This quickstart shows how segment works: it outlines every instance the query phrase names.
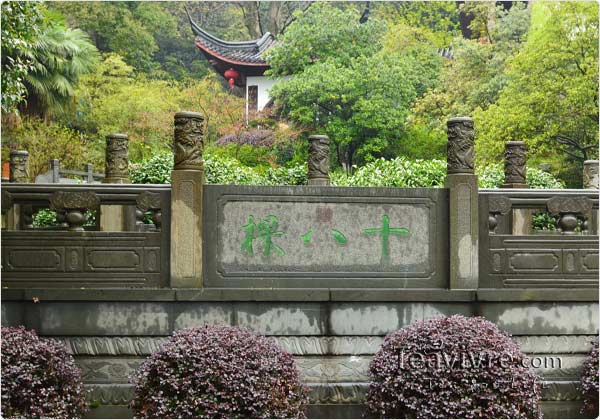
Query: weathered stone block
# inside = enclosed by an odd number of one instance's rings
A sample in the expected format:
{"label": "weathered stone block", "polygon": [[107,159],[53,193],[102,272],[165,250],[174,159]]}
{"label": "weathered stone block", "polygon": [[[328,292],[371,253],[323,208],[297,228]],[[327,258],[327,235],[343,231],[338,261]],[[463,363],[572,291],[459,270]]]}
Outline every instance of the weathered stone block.
{"label": "weathered stone block", "polygon": [[172,175],[171,229],[171,286],[177,288],[202,288],[202,265],[203,261],[202,250],[202,216],[203,170],[173,170]]}
{"label": "weathered stone block", "polygon": [[450,289],[477,289],[479,272],[478,265],[478,226],[479,222],[478,215],[478,185],[477,176],[466,174],[453,174],[446,177],[446,187],[450,190],[449,195],[450,219],[449,223],[450,285]]}

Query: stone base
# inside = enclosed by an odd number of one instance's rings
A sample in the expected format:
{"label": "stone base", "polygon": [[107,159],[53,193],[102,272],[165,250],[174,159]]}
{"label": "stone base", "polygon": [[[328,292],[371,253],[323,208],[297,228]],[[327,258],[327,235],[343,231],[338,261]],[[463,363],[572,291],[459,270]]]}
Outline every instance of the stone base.
{"label": "stone base", "polygon": [[328,177],[326,178],[309,178],[307,183],[308,185],[319,186],[329,186],[330,184],[330,178]]}
{"label": "stone base", "polygon": [[202,230],[203,170],[173,170],[172,175],[171,229],[171,262],[170,266],[171,276],[171,287],[178,288],[202,288]]}
{"label": "stone base", "polygon": [[477,176],[469,174],[451,174],[446,177],[446,186],[449,190],[449,211],[450,215],[449,238],[450,272],[450,289],[477,289],[479,273],[478,264],[478,180]]}

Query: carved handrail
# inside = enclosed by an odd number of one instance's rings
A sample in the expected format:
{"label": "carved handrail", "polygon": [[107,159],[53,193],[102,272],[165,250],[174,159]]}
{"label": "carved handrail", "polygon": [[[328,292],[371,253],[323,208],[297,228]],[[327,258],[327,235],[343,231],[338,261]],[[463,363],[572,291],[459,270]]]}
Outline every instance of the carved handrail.
{"label": "carved handrail", "polygon": [[102,205],[121,205],[139,207],[141,202],[143,211],[152,211],[154,224],[151,229],[160,230],[162,214],[161,207],[169,206],[168,198],[172,187],[168,184],[123,184],[119,186],[104,184],[1,184],[2,198],[10,199],[8,204],[3,202],[2,211],[4,215],[15,205],[19,205],[21,214],[21,228],[28,229],[32,228],[31,217],[36,208],[49,208],[57,212],[57,219],[61,228],[77,231],[82,231],[85,220],[82,215],[86,210],[97,210]]}
{"label": "carved handrail", "polygon": [[597,227],[593,228],[590,223],[599,207],[598,193],[594,190],[576,189],[547,189],[543,190],[521,189],[484,189],[479,191],[480,197],[485,198],[484,202],[488,203],[482,214],[488,214],[488,228],[490,234],[496,233],[496,228],[499,222],[499,216],[505,216],[518,209],[547,211],[557,217],[557,232],[564,234],[574,234],[580,218],[583,232],[597,231]]}

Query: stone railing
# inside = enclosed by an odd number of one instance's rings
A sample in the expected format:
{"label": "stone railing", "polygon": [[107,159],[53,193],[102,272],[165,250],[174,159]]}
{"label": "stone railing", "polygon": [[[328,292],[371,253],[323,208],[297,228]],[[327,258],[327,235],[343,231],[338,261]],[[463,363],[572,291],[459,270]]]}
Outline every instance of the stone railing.
{"label": "stone railing", "polygon": [[[597,287],[598,281],[598,190],[548,190],[500,189],[496,190],[481,190],[479,197],[479,211],[481,215],[479,230],[480,265],[479,288]],[[552,230],[536,230],[533,221],[535,214],[545,216],[545,222]]]}
{"label": "stone railing", "polygon": [[[170,185],[131,185],[125,186],[107,185],[6,184],[2,186],[2,216],[4,229],[2,235],[2,286],[21,287],[32,286],[43,287],[96,287],[167,286],[169,269],[170,207]],[[34,214],[42,209],[53,211],[56,215],[56,224],[48,228],[35,228],[33,222]],[[94,211],[95,223],[87,227],[85,214]]]}

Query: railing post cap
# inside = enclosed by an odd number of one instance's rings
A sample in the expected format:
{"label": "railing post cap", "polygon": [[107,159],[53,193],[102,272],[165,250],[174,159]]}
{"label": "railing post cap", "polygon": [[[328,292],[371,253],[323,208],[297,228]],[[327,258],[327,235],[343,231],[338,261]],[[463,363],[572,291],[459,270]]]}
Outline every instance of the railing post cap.
{"label": "railing post cap", "polygon": [[507,146],[525,146],[525,142],[523,141],[509,141],[504,144]]}
{"label": "railing post cap", "polygon": [[449,125],[454,123],[467,122],[473,122],[473,119],[470,117],[455,117],[447,119],[447,123]]}
{"label": "railing post cap", "polygon": [[175,113],[174,117],[175,119],[182,118],[192,118],[204,120],[204,118],[203,114],[199,112],[185,111],[181,111],[176,113]]}
{"label": "railing post cap", "polygon": [[13,155],[20,155],[25,156],[29,155],[28,151],[22,150],[18,150],[14,151],[11,151],[10,153],[11,157]]}
{"label": "railing post cap", "polygon": [[586,160],[585,162],[584,160],[584,165],[597,165],[599,164],[599,160]]}
{"label": "railing post cap", "polygon": [[128,135],[123,133],[109,133],[111,134],[107,134],[106,136],[107,140],[109,138],[126,139],[128,138]]}

